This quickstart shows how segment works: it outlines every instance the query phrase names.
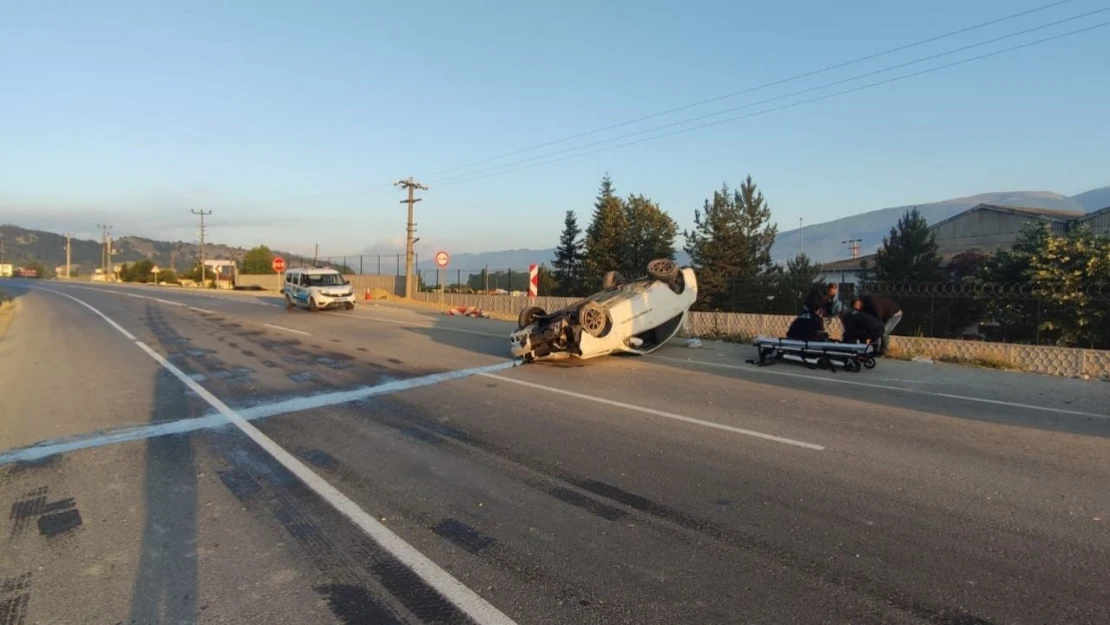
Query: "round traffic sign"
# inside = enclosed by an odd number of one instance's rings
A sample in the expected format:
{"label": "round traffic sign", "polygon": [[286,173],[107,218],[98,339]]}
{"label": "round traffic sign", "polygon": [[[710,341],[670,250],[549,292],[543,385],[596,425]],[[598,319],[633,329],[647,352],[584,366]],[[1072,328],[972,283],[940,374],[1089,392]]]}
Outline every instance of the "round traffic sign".
{"label": "round traffic sign", "polygon": [[272,262],[272,269],[276,272],[284,272],[286,265],[285,260],[281,257],[275,257]]}
{"label": "round traffic sign", "polygon": [[435,256],[435,261],[438,267],[443,268],[447,267],[450,261],[450,257],[446,251],[439,251]]}

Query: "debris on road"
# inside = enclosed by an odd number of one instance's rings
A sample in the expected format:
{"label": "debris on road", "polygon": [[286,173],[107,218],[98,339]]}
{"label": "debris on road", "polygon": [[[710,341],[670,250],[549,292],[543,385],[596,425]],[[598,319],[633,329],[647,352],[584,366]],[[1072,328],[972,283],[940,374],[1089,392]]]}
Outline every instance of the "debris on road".
{"label": "debris on road", "polygon": [[912,358],[912,362],[922,363],[929,364],[934,364],[934,360],[930,358],[923,356],[916,356]]}
{"label": "debris on road", "polygon": [[445,312],[445,314],[453,316],[464,316],[476,318],[487,318],[490,316],[478,307],[468,306],[449,307]]}
{"label": "debris on road", "polygon": [[702,348],[702,341],[697,337],[687,339],[686,343],[686,347],[691,348]]}

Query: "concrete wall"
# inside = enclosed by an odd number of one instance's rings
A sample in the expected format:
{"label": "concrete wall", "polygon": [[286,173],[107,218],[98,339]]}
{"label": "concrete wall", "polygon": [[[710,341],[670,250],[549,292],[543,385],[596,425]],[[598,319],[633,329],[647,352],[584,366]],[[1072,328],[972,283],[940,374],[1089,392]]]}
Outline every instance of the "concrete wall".
{"label": "concrete wall", "polygon": [[[368,289],[372,290],[378,288],[383,289],[392,295],[402,292],[404,287],[404,278],[391,275],[344,275],[346,279],[350,281],[356,295],[360,296]],[[236,277],[236,287],[260,287],[269,291],[280,291],[283,277],[279,274],[265,275],[245,275],[241,274]]]}
{"label": "concrete wall", "polygon": [[[1110,381],[1110,351],[1043,346],[902,336],[893,336],[891,344],[891,354],[909,356],[920,355],[938,360],[997,366],[1066,377],[1085,377]],[[713,339],[747,340],[759,335],[784,336],[794,317],[786,315],[692,312],[680,336]],[[473,306],[495,315],[514,318],[524,306],[534,305],[552,311],[573,304],[577,298],[538,297],[534,300],[524,297],[444,294],[444,307]],[[826,324],[829,335],[837,339],[843,331],[838,319],[832,319]],[[438,294],[420,293],[416,300],[434,303],[440,302]]]}

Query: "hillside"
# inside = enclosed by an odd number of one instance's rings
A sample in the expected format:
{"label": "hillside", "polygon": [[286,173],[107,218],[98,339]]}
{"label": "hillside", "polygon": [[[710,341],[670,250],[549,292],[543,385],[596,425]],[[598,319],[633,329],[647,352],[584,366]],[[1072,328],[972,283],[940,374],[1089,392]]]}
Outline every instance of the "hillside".
{"label": "hillside", "polygon": [[[15,264],[32,261],[42,262],[49,270],[65,263],[65,238],[57,233],[25,229],[12,225],[1,225],[0,232],[3,244],[5,261]],[[199,257],[199,246],[192,243],[159,241],[138,237],[125,236],[113,241],[114,253],[112,259],[115,264],[132,262],[145,258],[152,258],[156,264],[166,268],[175,267],[180,270],[196,262]],[[100,241],[74,238],[71,242],[71,262],[80,268],[79,273],[89,273],[101,266],[102,245]],[[206,257],[210,259],[232,259],[241,256],[247,251],[243,248],[210,243],[205,246]]]}
{"label": "hillside", "polygon": [[1082,208],[1088,212],[1093,212],[1110,206],[1110,186],[1100,188],[1088,191],[1074,196],[1071,199],[1078,203]]}

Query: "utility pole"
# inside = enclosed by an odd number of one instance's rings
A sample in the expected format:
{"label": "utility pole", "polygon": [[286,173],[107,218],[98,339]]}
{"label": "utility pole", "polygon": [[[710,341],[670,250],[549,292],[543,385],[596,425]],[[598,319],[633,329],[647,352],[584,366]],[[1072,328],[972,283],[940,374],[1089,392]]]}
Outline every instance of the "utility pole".
{"label": "utility pole", "polygon": [[318,266],[318,243],[317,243],[315,244],[314,245],[314,254],[312,266],[314,268]]}
{"label": "utility pole", "polygon": [[427,190],[427,186],[415,181],[411,176],[407,179],[394,182],[395,186],[407,188],[408,198],[399,203],[408,203],[408,211],[406,245],[405,298],[412,298],[415,290],[413,277],[415,224],[414,219],[414,204],[422,199],[413,197],[416,189]]}
{"label": "utility pole", "polygon": [[65,245],[66,253],[66,261],[65,278],[71,278],[71,245],[72,233],[65,234],[66,246]]}
{"label": "utility pole", "polygon": [[110,242],[108,232],[113,226],[109,225],[103,225],[99,224],[96,226],[102,230],[102,272],[105,283],[108,281],[108,265],[110,261]]}
{"label": "utility pole", "polygon": [[855,259],[859,258],[860,254],[860,245],[862,241],[861,239],[850,239],[841,243],[845,245],[848,245],[851,253],[851,258]]}
{"label": "utility pole", "polygon": [[205,230],[204,217],[213,214],[211,210],[207,211],[201,210],[191,210],[191,213],[200,217],[200,246],[199,250],[201,273],[201,288],[205,288],[206,278],[205,255]]}

